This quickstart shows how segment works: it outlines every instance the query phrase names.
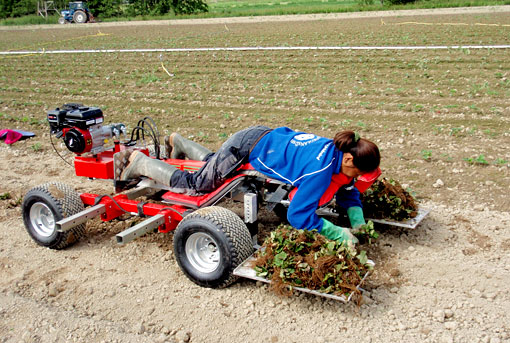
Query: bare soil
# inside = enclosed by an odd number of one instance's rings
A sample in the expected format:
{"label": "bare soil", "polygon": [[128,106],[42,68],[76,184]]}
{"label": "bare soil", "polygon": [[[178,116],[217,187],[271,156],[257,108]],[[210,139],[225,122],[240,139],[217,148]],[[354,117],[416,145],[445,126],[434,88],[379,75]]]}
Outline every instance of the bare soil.
{"label": "bare soil", "polygon": [[[288,55],[250,53],[183,54],[163,56],[163,61],[175,77],[171,79],[160,67],[160,56],[150,55],[0,58],[0,122],[3,128],[19,128],[36,132],[37,137],[8,146],[0,141],[0,196],[8,192],[12,199],[0,200],[0,342],[402,342],[509,342],[510,220],[508,191],[510,186],[509,76],[508,51],[462,51],[406,53],[295,53]],[[361,307],[303,294],[288,300],[269,292],[268,286],[242,279],[227,289],[215,290],[197,287],[180,272],[172,252],[172,234],[150,234],[122,247],[116,244],[115,234],[129,226],[133,219],[105,223],[95,220],[87,224],[87,237],[67,250],[55,251],[37,246],[27,235],[21,218],[20,199],[32,187],[51,180],[69,183],[79,192],[112,193],[111,182],[79,178],[52,150],[44,117],[47,110],[75,100],[105,108],[106,121],[134,123],[144,115],[154,116],[163,133],[177,130],[214,149],[232,132],[252,124],[287,125],[329,137],[340,128],[355,128],[364,136],[377,142],[383,154],[383,175],[407,184],[417,193],[420,205],[432,211],[415,230],[378,227],[381,235],[374,246],[364,246],[376,266],[366,285]],[[100,37],[102,46],[158,46],[158,42],[175,46],[273,43],[277,41],[346,44],[357,41],[379,44],[383,38],[390,42],[436,43],[449,42],[505,44],[509,28],[474,25],[478,22],[508,24],[508,13],[499,13],[418,17],[420,22],[470,22],[469,27],[445,26],[390,26],[402,18],[388,17],[382,26],[379,19],[318,21],[264,25],[200,25],[186,37],[187,26],[167,28],[111,28],[113,36]],[[47,43],[93,32],[58,29],[59,35],[50,30],[7,30],[0,36],[2,50]],[[263,213],[260,226],[266,233],[280,223],[272,213]],[[76,39],[59,45],[76,48]],[[93,46],[90,39],[82,39],[82,45]]]}

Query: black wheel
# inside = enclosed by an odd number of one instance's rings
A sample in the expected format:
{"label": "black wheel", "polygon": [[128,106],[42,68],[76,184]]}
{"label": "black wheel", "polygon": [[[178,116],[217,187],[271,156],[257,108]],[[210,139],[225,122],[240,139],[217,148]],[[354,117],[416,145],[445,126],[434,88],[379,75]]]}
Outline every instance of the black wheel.
{"label": "black wheel", "polygon": [[74,12],[73,17],[73,21],[76,23],[86,23],[88,19],[87,15],[84,11],[78,10]]}
{"label": "black wheel", "polygon": [[55,224],[60,220],[82,211],[84,207],[80,197],[78,193],[68,185],[57,182],[51,182],[33,188],[26,194],[23,200],[22,207],[23,218],[25,226],[30,236],[40,245],[54,249],[62,249],[78,241],[84,235],[85,223],[65,232],[58,232]]}
{"label": "black wheel", "polygon": [[59,17],[58,22],[60,24],[65,24],[66,22],[65,18],[63,17]]}
{"label": "black wheel", "polygon": [[200,209],[188,215],[179,223],[174,236],[174,252],[179,266],[188,278],[200,286],[212,288],[225,288],[238,278],[232,274],[235,268],[253,253],[253,245],[249,231],[243,221],[233,212],[225,208],[212,206]]}

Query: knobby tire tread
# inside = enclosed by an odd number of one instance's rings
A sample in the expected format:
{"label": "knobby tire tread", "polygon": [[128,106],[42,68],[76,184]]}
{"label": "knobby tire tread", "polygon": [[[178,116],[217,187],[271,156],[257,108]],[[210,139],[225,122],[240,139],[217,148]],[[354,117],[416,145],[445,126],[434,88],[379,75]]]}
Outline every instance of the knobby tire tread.
{"label": "knobby tire tread", "polygon": [[229,210],[218,206],[212,206],[197,210],[185,217],[185,219],[200,218],[205,218],[212,222],[224,232],[230,245],[229,250],[232,251],[232,269],[229,277],[216,287],[218,288],[224,288],[236,281],[238,277],[233,274],[233,270],[253,253],[253,246],[249,232],[244,223],[236,214]]}
{"label": "knobby tire tread", "polygon": [[[68,217],[82,211],[84,207],[80,197],[76,191],[69,185],[56,181],[43,184],[35,187],[28,192],[27,196],[33,192],[43,192],[53,199],[59,210],[62,214],[64,218]],[[52,244],[47,247],[58,250],[66,248],[68,246],[73,244],[82,238],[85,234],[85,224],[81,224],[70,230],[59,234],[57,240]],[[59,191],[63,193],[63,197],[59,197],[50,189],[55,186]]]}

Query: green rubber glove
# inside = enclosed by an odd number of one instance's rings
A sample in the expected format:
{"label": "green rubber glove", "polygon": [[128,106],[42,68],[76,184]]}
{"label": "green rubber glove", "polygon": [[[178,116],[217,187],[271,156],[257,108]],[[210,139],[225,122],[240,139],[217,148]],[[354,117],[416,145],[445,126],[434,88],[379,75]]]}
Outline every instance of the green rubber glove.
{"label": "green rubber glove", "polygon": [[358,239],[353,235],[348,228],[343,228],[335,225],[323,218],[323,224],[322,229],[320,233],[327,238],[331,240],[335,240],[341,242],[341,243],[346,242],[350,242],[354,244],[358,243]]}
{"label": "green rubber glove", "polygon": [[358,206],[354,206],[347,209],[347,214],[349,218],[351,225],[351,227],[355,229],[360,227],[361,225],[365,225],[366,223],[364,217],[362,208]]}

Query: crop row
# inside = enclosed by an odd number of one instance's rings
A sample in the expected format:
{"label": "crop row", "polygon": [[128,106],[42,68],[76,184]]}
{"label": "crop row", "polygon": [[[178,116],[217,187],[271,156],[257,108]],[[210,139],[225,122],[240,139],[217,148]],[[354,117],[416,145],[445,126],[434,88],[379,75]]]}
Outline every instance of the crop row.
{"label": "crop row", "polygon": [[479,15],[398,18],[334,20],[324,20],[297,22],[270,23],[190,25],[171,25],[165,24],[140,26],[133,30],[125,26],[106,26],[98,28],[74,27],[70,28],[6,31],[0,35],[0,50],[22,50],[97,49],[168,48],[221,47],[230,46],[383,46],[406,45],[488,45],[507,44],[510,31],[509,21],[510,13]]}

